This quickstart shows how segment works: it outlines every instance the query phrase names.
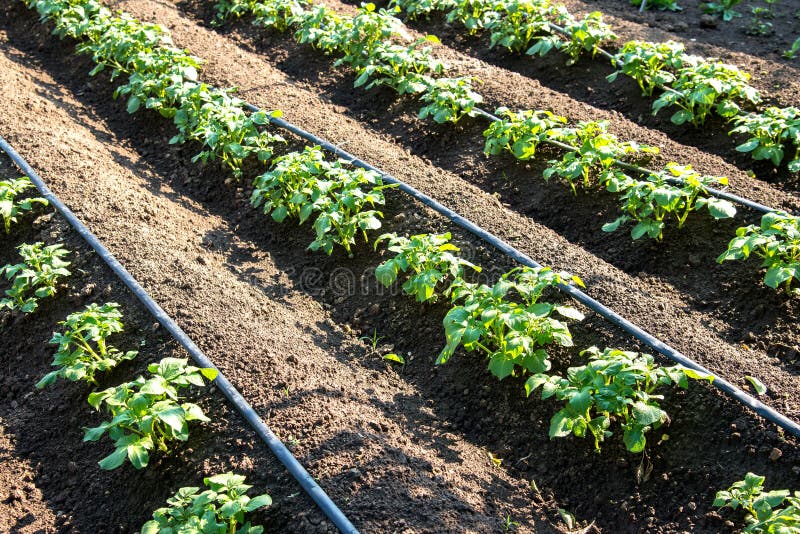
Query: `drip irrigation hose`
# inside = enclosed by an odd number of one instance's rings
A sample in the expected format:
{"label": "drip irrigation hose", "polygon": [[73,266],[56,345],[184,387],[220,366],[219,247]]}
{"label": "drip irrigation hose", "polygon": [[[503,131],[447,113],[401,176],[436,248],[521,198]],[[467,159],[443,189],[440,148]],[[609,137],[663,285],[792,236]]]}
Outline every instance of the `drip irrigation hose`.
{"label": "drip irrigation hose", "polygon": [[[742,197],[715,188],[707,187],[704,189],[710,194],[715,197],[733,202],[763,213],[768,213],[781,211],[776,209]],[[612,161],[617,166],[643,174],[657,174],[653,170],[616,159]],[[577,152],[577,148],[568,144],[555,140],[545,138],[542,142],[573,152]],[[495,115],[476,106],[473,110],[476,114],[492,122],[498,122],[502,120]],[[664,180],[674,185],[683,185],[684,181],[674,178],[668,177]]]}
{"label": "drip irrigation hose", "polygon": [[[155,301],[88,228],[75,216],[73,212],[56,197],[36,172],[4,138],[0,135],[0,147],[19,167],[31,180],[41,193],[95,251],[159,322],[189,353],[197,364],[203,367],[216,368],[213,363],[161,307]],[[264,422],[252,407],[217,368],[219,374],[214,381],[216,385],[241,414],[333,524],[344,534],[359,534],[353,525],[292,454]]]}
{"label": "drip irrigation hose", "polygon": [[[271,123],[308,141],[347,161],[354,166],[379,173],[384,182],[396,185],[401,190],[454,223],[475,235],[523,265],[535,268],[542,268],[540,264],[508,243],[425,194],[395,177],[360,159],[337,146],[281,118],[269,117]],[[705,374],[713,375],[710,371],[596,300],[573,285],[561,283],[557,288],[600,315],[649,347],[683,366]],[[718,389],[748,407],[758,415],[800,438],[800,424],[792,420],[756,399],[726,380],[714,375],[713,385]],[[260,108],[245,102],[245,107],[252,112],[259,112]]]}

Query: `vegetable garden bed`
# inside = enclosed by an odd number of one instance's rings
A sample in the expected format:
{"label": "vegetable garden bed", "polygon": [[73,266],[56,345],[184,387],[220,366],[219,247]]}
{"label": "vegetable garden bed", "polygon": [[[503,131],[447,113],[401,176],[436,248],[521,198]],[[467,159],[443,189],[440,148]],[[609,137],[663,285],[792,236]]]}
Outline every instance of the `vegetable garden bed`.
{"label": "vegetable garden bed", "polygon": [[[663,405],[674,421],[653,437],[647,456],[629,455],[616,435],[597,456],[590,442],[572,438],[550,442],[545,429],[557,403],[522,398],[519,382],[493,382],[481,360],[464,357],[432,371],[431,364],[444,342],[440,325],[445,306],[419,307],[402,296],[379,290],[370,271],[377,263],[364,244],[354,248],[355,258],[304,253],[309,232],[272,223],[246,205],[250,184],[230,182],[223,167],[189,164],[194,148],[168,147],[169,123],[149,115],[128,116],[102,75],[87,83],[88,61],[75,57],[35,22],[36,17],[17,5],[3,14],[5,83],[30,96],[18,103],[4,102],[2,128],[75,207],[210,354],[219,353],[219,365],[267,417],[354,522],[365,531],[501,530],[506,520],[522,531],[564,527],[558,507],[611,532],[623,525],[652,531],[725,530],[730,514],[711,511],[712,494],[752,471],[767,475],[769,487],[797,487],[798,444],[697,382],[686,392],[670,392]],[[118,4],[133,15],[170,26],[177,42],[211,61],[204,72],[215,84],[239,84],[254,102],[291,113],[291,119],[338,141],[506,237],[538,259],[580,274],[593,294],[743,387],[745,373],[757,376],[771,388],[763,400],[797,420],[797,302],[763,287],[753,266],[715,266],[713,260],[737,224],[714,225],[701,218],[657,247],[630,243],[626,235],[598,232],[615,208],[600,197],[578,196],[539,179],[541,162],[483,161],[479,127],[468,122],[456,129],[422,124],[387,92],[353,90],[349,74],[330,71],[330,61],[277,35],[269,36],[271,60],[247,50],[256,42],[245,37],[237,42],[201,27],[191,5],[185,13],[156,2],[136,1]],[[275,499],[275,507],[264,515],[268,528],[302,532],[328,529],[315,512],[295,523],[286,518],[307,508],[279,470],[257,471]],[[453,230],[397,193],[388,192],[384,221],[387,232],[412,233]],[[510,73],[462,58],[463,68],[486,77],[490,98],[506,105],[528,105],[531,85]],[[577,346],[632,344],[595,316],[572,328]],[[738,175],[735,190],[789,209],[798,207],[793,195]],[[456,231],[454,240],[494,276],[510,267],[507,260]],[[134,530],[164,498],[142,492],[146,505],[134,521],[121,498],[105,502],[113,521]],[[23,446],[18,452],[47,503],[60,483],[33,462],[36,454]],[[80,501],[67,499],[70,521],[82,532],[95,525]],[[677,155],[687,148],[628,122],[638,141],[656,139]],[[87,182],[86,151],[112,176]],[[697,154],[709,173],[728,168],[718,158],[690,149],[684,159]],[[577,354],[553,350],[556,369],[578,364]],[[548,93],[541,108],[551,100],[576,115],[570,97]],[[212,443],[230,443],[212,428],[199,432]],[[387,352],[405,355],[402,368],[380,358]],[[357,337],[380,335],[375,352]],[[45,339],[53,328],[44,321],[33,326]],[[47,368],[50,351],[41,343],[40,367]],[[66,477],[82,489],[94,479]],[[220,455],[231,454],[226,446],[208,445]],[[127,488],[125,475],[117,475],[118,489]],[[29,340],[27,334],[18,335],[13,347]],[[100,148],[113,139],[119,147]],[[656,445],[661,432],[670,438]]]}

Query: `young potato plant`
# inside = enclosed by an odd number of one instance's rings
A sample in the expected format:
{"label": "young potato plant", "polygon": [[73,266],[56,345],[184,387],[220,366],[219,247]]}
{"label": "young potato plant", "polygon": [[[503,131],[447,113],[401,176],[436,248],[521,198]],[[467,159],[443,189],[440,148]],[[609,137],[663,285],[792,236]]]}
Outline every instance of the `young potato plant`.
{"label": "young potato plant", "polygon": [[[714,219],[730,218],[735,215],[736,209],[729,201],[710,196],[707,191],[708,187],[727,184],[727,178],[701,175],[688,166],[682,166],[675,163],[667,163],[665,171],[649,175],[646,180],[635,181],[626,187],[622,200],[622,215],[612,222],[605,224],[602,229],[607,232],[614,232],[622,225],[630,221],[637,222],[631,231],[631,237],[635,240],[645,236],[658,240],[662,239],[665,226],[665,219],[669,214],[676,219],[678,229],[684,225],[690,213],[705,208]],[[672,185],[668,182],[672,179],[677,179],[681,185]]]}
{"label": "young potato plant", "polygon": [[741,0],[719,0],[714,2],[709,2],[701,4],[701,8],[705,13],[720,16],[726,23],[737,17],[742,17],[741,13],[732,8],[741,2]]}
{"label": "young potato plant", "polygon": [[641,7],[643,1],[646,1],[645,9],[650,9],[654,8],[663,11],[667,10],[672,11],[682,11],[682,9],[675,0],[630,0],[630,4],[636,7]]}
{"label": "young potato plant", "polygon": [[555,115],[551,111],[531,110],[513,112],[503,107],[497,109],[495,113],[501,119],[497,121],[493,121],[483,134],[486,139],[484,151],[487,155],[498,155],[507,150],[513,154],[517,159],[526,160],[533,157],[539,144],[548,139],[549,132],[566,124],[568,120],[564,117]]}
{"label": "young potato plant", "polygon": [[623,441],[630,452],[636,453],[644,450],[646,443],[645,433],[669,422],[668,414],[660,407],[659,402],[664,396],[654,394],[660,386],[676,386],[684,389],[688,388],[688,378],[713,380],[713,377],[680,366],[662,367],[655,365],[653,355],[606,348],[602,352],[596,347],[591,347],[580,354],[589,356],[589,364],[568,369],[566,378],[538,373],[528,378],[525,388],[528,395],[542,386],[542,399],[553,397],[566,403],[552,418],[549,433],[551,438],[567,436],[573,434],[578,437],[593,436],[596,451],[600,451],[600,443],[613,434],[609,429],[613,421],[618,421],[623,431]]}
{"label": "young potato plant", "polygon": [[128,113],[134,113],[143,108],[156,111],[162,116],[169,119],[174,118],[184,98],[198,83],[198,72],[201,63],[199,59],[181,50],[170,47],[163,47],[146,54],[139,54],[132,64],[133,71],[129,75],[126,83],[117,87],[113,98],[126,97]]}
{"label": "young potato plant", "polygon": [[765,477],[748,472],[743,480],[735,482],[729,489],[717,491],[713,506],[719,508],[727,507],[736,510],[742,509],[746,514],[745,520],[746,525],[742,532],[749,534],[790,534],[800,531],[800,491],[796,491],[792,494],[789,490],[780,490],[764,491],[763,486],[765,481]]}
{"label": "young potato plant", "polygon": [[186,359],[164,358],[160,362],[149,365],[148,370],[153,376],[147,380],[141,375],[135,380],[89,395],[88,402],[96,410],[100,411],[103,404],[112,418],[97,427],[84,429],[84,441],[97,441],[107,434],[114,441],[115,451],[98,462],[101,469],[112,470],[121,466],[127,458],[136,469],[142,469],[148,465],[151,452],[156,449],[169,454],[168,441],[187,441],[189,436],[188,423],[195,420],[206,422],[210,421],[200,407],[192,403],[180,403],[179,391],[192,385],[200,387],[205,385],[203,378],[214,380],[218,373],[214,368],[199,368],[188,365]]}
{"label": "young potato plant", "polygon": [[2,217],[6,234],[9,234],[12,223],[16,223],[19,215],[23,212],[29,211],[33,209],[35,205],[48,205],[48,200],[39,197],[17,200],[18,196],[27,190],[34,187],[27,177],[20,177],[22,178],[0,181],[0,216]]}
{"label": "young potato plant", "polygon": [[553,344],[569,347],[573,344],[571,334],[566,323],[561,319],[582,320],[584,315],[575,308],[539,301],[545,289],[571,280],[582,285],[580,279],[565,273],[557,273],[548,268],[534,269],[525,267],[515,269],[505,274],[492,286],[474,284],[458,279],[452,284],[451,299],[454,305],[444,318],[444,326],[447,343],[437,359],[437,364],[446,363],[460,345],[468,352],[478,350],[489,358],[489,371],[500,380],[511,375],[544,373],[550,369],[549,356],[543,347]]}
{"label": "young potato plant", "polygon": [[714,110],[720,117],[730,119],[742,112],[738,102],[746,104],[757,104],[761,100],[757,90],[748,84],[750,76],[734,66],[715,61],[702,61],[694,65],[690,65],[679,70],[670,90],[665,91],[653,104],[653,115],[657,114],[661,109],[675,105],[681,109],[672,115],[671,121],[678,125],[690,122],[695,126],[700,126]]}
{"label": "young potato plant", "polygon": [[431,80],[421,98],[427,105],[422,108],[419,113],[419,118],[424,119],[430,116],[436,122],[440,124],[448,122],[455,123],[466,115],[471,117],[476,115],[475,107],[482,102],[483,97],[472,90],[473,78],[467,77],[459,78],[440,78]]}
{"label": "young potato plant", "polygon": [[91,303],[83,311],[70,314],[65,321],[60,322],[63,331],[55,333],[49,343],[58,346],[52,365],[59,368],[44,376],[36,385],[39,390],[61,378],[71,381],[83,380],[96,385],[95,374],[115,367],[123,361],[135,359],[137,351],[122,352],[107,344],[107,338],[112,334],[123,331],[122,314],[117,303],[106,303],[101,306]]}
{"label": "young potato plant", "polygon": [[793,43],[790,48],[782,53],[783,57],[790,60],[795,59],[800,51],[800,38],[797,38]]}
{"label": "young potato plant", "polygon": [[800,282],[800,218],[783,212],[774,212],[763,215],[759,225],[753,225],[738,228],[736,232],[737,237],[731,240],[725,252],[716,260],[720,263],[730,260],[745,260],[752,255],[762,258],[762,267],[766,268],[764,283],[775,290],[782,286],[789,294],[800,295],[800,287],[792,287],[795,282]]}
{"label": "young potato plant", "polygon": [[[602,19],[602,14],[598,11],[590,12],[580,21],[573,19],[561,5],[559,22],[563,21],[563,29],[570,39],[566,41],[560,41],[558,49],[568,57],[567,65],[574,65],[580,58],[583,52],[590,52],[591,56],[595,56],[601,43],[618,38]],[[534,51],[535,46],[529,52]]]}
{"label": "young potato plant", "polygon": [[643,158],[658,153],[658,148],[639,144],[634,142],[620,142],[616,136],[608,132],[609,121],[580,122],[575,128],[554,128],[547,132],[547,138],[562,142],[578,149],[566,152],[561,160],[551,160],[548,167],[543,174],[544,179],[548,180],[555,175],[567,181],[572,189],[573,193],[577,193],[576,182],[582,181],[585,187],[590,188],[592,175],[596,175],[598,183],[615,192],[622,191],[633,180],[615,166],[620,161]]}
{"label": "young potato plant", "polygon": [[310,4],[304,0],[274,0],[264,3],[253,0],[219,0],[215,7],[217,14],[214,24],[218,25],[230,18],[238,18],[248,15],[253,15],[253,24],[268,29],[273,28],[280,32],[286,31],[292,23],[294,17],[301,15]]}
{"label": "young potato plant", "polygon": [[308,246],[312,250],[321,249],[331,255],[335,244],[341,245],[349,255],[358,232],[362,232],[366,241],[366,231],[380,228],[382,213],[369,208],[385,203],[383,192],[388,186],[383,184],[380,175],[372,171],[345,168],[343,161],[326,162],[321,147],[305,147],[303,152],[290,153],[276,159],[273,169],[255,179],[251,202],[254,207],[260,207],[277,222],[283,222],[287,217],[298,218],[300,225],[316,214],[316,218],[313,224],[317,238]]}
{"label": "young potato plant", "polygon": [[788,169],[792,172],[800,172],[800,109],[793,107],[778,108],[774,107],[769,107],[759,114],[753,113],[736,116],[733,121],[737,126],[728,133],[733,134],[744,134],[749,136],[748,140],[736,147],[737,152],[750,153],[753,160],[770,160],[776,167],[783,161],[786,153],[786,144],[791,143],[795,149],[792,158],[788,163]]}
{"label": "young potato plant", "polygon": [[433,12],[448,12],[455,8],[456,0],[391,0],[389,5],[393,7],[399,7],[406,15],[411,20],[416,20],[422,17],[427,17]]}
{"label": "young potato plant", "polygon": [[184,96],[181,107],[177,112],[173,120],[180,133],[170,138],[170,144],[182,144],[189,140],[199,141],[204,148],[192,158],[192,162],[219,159],[228,166],[236,178],[241,178],[244,160],[251,155],[256,155],[259,161],[267,163],[273,155],[273,144],[285,141],[281,136],[258,128],[269,124],[269,118],[282,116],[280,111],[258,112],[247,115],[244,110],[244,102],[228,93],[232,90],[219,90],[210,88],[204,84],[198,84]]}
{"label": "young potato plant", "polygon": [[387,85],[396,91],[399,95],[423,93],[433,81],[430,75],[441,75],[445,68],[443,63],[431,57],[431,47],[420,47],[427,43],[435,43],[439,40],[433,36],[426,36],[407,46],[389,43],[380,43],[376,46],[368,63],[357,70],[357,77],[354,83],[354,87],[365,86],[365,90],[380,85]]}
{"label": "young potato plant", "polygon": [[633,78],[639,85],[644,95],[651,97],[655,88],[661,88],[676,80],[675,72],[684,67],[698,62],[699,58],[685,54],[685,48],[683,44],[670,41],[657,43],[633,40],[626,42],[614,57],[613,63],[617,70],[606,78],[610,82],[614,82],[620,73]]}
{"label": "young potato plant", "polygon": [[550,21],[556,13],[549,0],[510,0],[502,2],[496,2],[495,10],[503,15],[492,17],[485,23],[486,30],[490,32],[490,47],[502,46],[515,53],[521,53],[528,50],[534,42],[544,39],[553,39],[550,48],[557,47],[557,39],[550,25]]}
{"label": "young potato plant", "polygon": [[484,0],[453,0],[449,6],[446,18],[447,23],[459,22],[466,28],[471,35],[476,33],[480,30],[484,29],[489,22],[500,15],[498,12],[493,10],[492,2]]}
{"label": "young potato plant", "polygon": [[246,493],[253,487],[245,483],[246,477],[229,472],[204,478],[203,482],[209,488],[201,493],[198,487],[181,487],[174,496],[167,500],[168,507],[159,508],[153,514],[153,519],[142,525],[141,534],[188,534],[192,533],[235,534],[262,534],[264,529],[260,526],[253,526],[245,520],[245,514],[272,505],[272,499],[267,493],[250,498]]}
{"label": "young potato plant", "polygon": [[309,246],[310,250],[321,250],[330,255],[335,244],[341,245],[351,257],[351,248],[359,232],[363,235],[364,241],[368,242],[367,230],[378,230],[381,226],[382,212],[367,208],[385,204],[383,190],[392,186],[383,184],[379,173],[358,168],[349,170],[341,166],[343,162],[337,162],[329,175],[336,187],[328,201],[322,205],[322,210],[314,224],[316,238]]}
{"label": "young potato plant", "polygon": [[[376,279],[387,288],[397,280],[400,273],[411,273],[401,287],[405,293],[414,297],[417,302],[436,301],[440,295],[447,297],[450,293],[450,286],[446,283],[448,279],[452,282],[463,278],[464,268],[470,268],[480,273],[481,268],[458,256],[459,248],[450,243],[451,234],[423,234],[406,237],[393,234],[384,234],[375,240],[375,248],[385,240],[389,251],[395,253],[394,257],[380,264],[375,271]],[[436,290],[441,286],[446,286],[442,289]]]}
{"label": "young potato plant", "polygon": [[343,23],[331,29],[331,38],[334,43],[333,49],[344,56],[335,62],[334,66],[345,64],[357,69],[369,63],[374,56],[377,48],[389,41],[393,37],[404,36],[402,22],[393,15],[397,12],[384,9],[377,10],[375,4],[369,3],[363,5],[358,11],[357,15],[351,19],[342,18]]}
{"label": "young potato plant", "polygon": [[46,246],[40,242],[32,244],[21,244],[17,249],[24,262],[12,265],[6,265],[0,268],[0,277],[5,276],[6,280],[13,280],[11,287],[5,291],[6,297],[0,300],[0,309],[18,310],[23,313],[31,313],[37,309],[39,299],[52,296],[56,293],[56,286],[62,278],[72,274],[65,268],[71,264],[61,258],[71,253],[60,244]]}

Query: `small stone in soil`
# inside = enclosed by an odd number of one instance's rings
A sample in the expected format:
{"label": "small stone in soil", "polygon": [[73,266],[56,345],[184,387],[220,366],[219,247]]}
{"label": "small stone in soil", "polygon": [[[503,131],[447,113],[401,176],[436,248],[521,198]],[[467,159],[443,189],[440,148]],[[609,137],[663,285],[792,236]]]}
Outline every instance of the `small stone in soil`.
{"label": "small stone in soil", "polygon": [[782,456],[782,452],[781,450],[777,448],[773,448],[769,456],[770,460],[774,462],[781,458]]}
{"label": "small stone in soil", "polygon": [[711,15],[705,14],[700,17],[700,27],[705,28],[716,28],[718,24],[718,19]]}

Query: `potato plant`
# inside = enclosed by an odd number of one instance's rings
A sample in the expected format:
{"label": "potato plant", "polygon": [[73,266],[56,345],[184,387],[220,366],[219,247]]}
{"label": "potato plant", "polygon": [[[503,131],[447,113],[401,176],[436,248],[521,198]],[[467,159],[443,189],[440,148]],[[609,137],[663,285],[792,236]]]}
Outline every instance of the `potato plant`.
{"label": "potato plant", "polygon": [[578,148],[573,151],[567,151],[561,160],[551,160],[542,176],[547,180],[555,175],[568,182],[574,193],[576,192],[576,183],[582,181],[585,188],[591,187],[591,178],[596,177],[596,182],[614,192],[619,192],[633,180],[617,167],[619,161],[638,160],[658,153],[658,148],[631,142],[621,142],[615,135],[608,132],[609,121],[578,122],[575,128],[564,127],[549,129],[546,137]]}
{"label": "potato plant", "polygon": [[443,63],[431,57],[431,47],[420,47],[425,44],[439,42],[434,36],[426,36],[407,46],[390,43],[381,43],[376,46],[371,57],[368,62],[357,70],[357,77],[354,83],[354,87],[365,86],[365,90],[382,85],[390,87],[396,91],[398,95],[423,93],[435,82],[430,75],[442,75],[445,67]]}
{"label": "potato plant", "polygon": [[732,8],[741,2],[741,0],[719,0],[712,2],[708,2],[701,4],[701,9],[708,14],[717,15],[721,17],[723,21],[728,22],[743,15],[739,12]]}
{"label": "potato plant", "polygon": [[680,366],[662,367],[656,365],[652,355],[607,348],[601,352],[597,347],[592,347],[580,353],[588,356],[589,361],[586,365],[568,368],[567,377],[537,373],[527,379],[525,387],[528,396],[541,386],[543,399],[553,397],[566,403],[552,418],[549,432],[550,438],[563,437],[573,434],[578,437],[593,436],[595,450],[600,451],[600,443],[613,434],[609,429],[613,421],[618,421],[623,431],[623,441],[630,452],[636,453],[645,450],[647,432],[669,422],[668,414],[657,403],[664,398],[654,392],[661,386],[676,386],[684,389],[688,388],[688,378],[713,380],[713,377]]}
{"label": "potato plant", "polygon": [[[563,7],[560,11],[559,22],[564,21],[563,31],[569,38],[559,42],[558,49],[568,57],[567,65],[576,64],[584,52],[588,52],[591,57],[595,56],[601,43],[618,38],[607,24],[603,22],[602,15],[599,11],[590,12],[581,20],[574,20]],[[530,51],[531,55],[536,52],[533,47]]]}
{"label": "potato plant", "polygon": [[112,470],[121,466],[127,458],[137,470],[148,466],[151,452],[156,449],[165,453],[171,452],[168,444],[172,441],[187,441],[189,436],[188,423],[192,421],[209,421],[200,407],[192,403],[181,402],[180,391],[190,386],[205,386],[204,379],[214,380],[218,373],[216,369],[191,367],[185,359],[165,358],[159,362],[149,365],[150,378],[139,377],[133,381],[90,394],[87,401],[96,410],[101,411],[102,406],[112,417],[95,428],[84,428],[84,441],[99,441],[106,433],[114,441],[115,451],[98,462],[101,469]]}
{"label": "potato plant", "polygon": [[63,331],[55,333],[49,343],[57,346],[52,365],[59,368],[44,376],[35,386],[40,389],[55,382],[59,377],[73,382],[82,380],[96,385],[95,373],[112,369],[123,361],[135,359],[137,351],[122,352],[107,343],[107,338],[112,334],[122,332],[123,326],[121,320],[122,314],[117,303],[106,303],[101,306],[93,303],[88,305],[85,310],[68,315],[65,321],[59,322]]}
{"label": "potato plant", "polygon": [[379,174],[359,168],[349,169],[342,161],[330,162],[326,161],[320,147],[306,147],[303,152],[295,152],[276,158],[273,169],[255,179],[251,202],[254,207],[259,207],[277,222],[282,222],[288,217],[297,218],[301,224],[316,215],[313,225],[317,238],[308,246],[312,250],[322,250],[331,255],[334,245],[341,245],[349,255],[359,231],[367,241],[366,231],[380,228],[382,212],[369,208],[386,203],[382,191],[389,186],[383,184]]}
{"label": "potato plant", "polygon": [[562,116],[558,116],[549,111],[541,110],[530,110],[514,112],[506,108],[498,108],[495,113],[501,120],[492,122],[483,134],[486,139],[484,151],[487,155],[498,155],[507,150],[513,154],[517,159],[526,160],[535,156],[537,147],[549,138],[550,131],[567,124],[567,119]]}
{"label": "potato plant", "polygon": [[657,114],[662,109],[677,105],[680,109],[671,116],[671,121],[678,125],[690,122],[695,126],[700,126],[713,110],[722,118],[731,119],[741,112],[741,105],[756,104],[761,100],[757,90],[748,84],[750,76],[734,66],[715,61],[702,61],[679,70],[670,90],[664,92],[653,104],[653,114]]}
{"label": "potato plant", "polygon": [[219,0],[215,6],[217,14],[214,24],[218,25],[229,19],[252,15],[254,24],[267,29],[273,28],[280,32],[286,31],[290,26],[294,18],[302,14],[311,3],[304,0],[272,0],[268,3],[264,3],[253,0]]}
{"label": "potato plant", "polygon": [[613,63],[617,70],[606,78],[610,82],[615,81],[620,73],[634,79],[641,88],[643,95],[652,96],[654,89],[663,87],[675,81],[675,73],[683,67],[696,64],[700,58],[686,54],[684,45],[673,41],[661,42],[651,42],[634,40],[626,42],[614,57]]}
{"label": "potato plant", "polygon": [[800,218],[783,212],[774,212],[763,215],[759,225],[751,225],[737,229],[736,237],[730,241],[725,252],[718,257],[719,264],[729,260],[745,260],[754,255],[762,259],[762,267],[766,268],[764,283],[775,290],[782,287],[790,294],[800,295],[800,287],[794,287],[794,283],[800,283]]}
{"label": "potato plant", "polygon": [[765,481],[765,477],[748,472],[743,480],[735,482],[726,490],[717,491],[713,506],[719,508],[729,508],[735,511],[740,509],[744,511],[746,525],[742,532],[749,534],[791,534],[800,530],[800,491],[791,492],[785,489],[779,490],[764,491],[763,486]]}
{"label": "potato plant", "polygon": [[[544,39],[555,39],[550,23],[553,19],[554,11],[549,0],[534,0],[530,1],[518,0],[498,1],[498,7],[494,10],[504,15],[491,17],[484,26],[490,34],[490,47],[501,46],[515,53],[527,52],[535,42]],[[557,43],[553,42],[550,48],[556,47]]]}
{"label": "potato plant", "polygon": [[400,273],[410,273],[403,284],[402,288],[405,293],[414,297],[417,302],[437,301],[439,296],[449,297],[450,293],[450,286],[446,281],[452,282],[463,279],[465,267],[480,272],[481,268],[458,256],[459,248],[450,243],[451,235],[447,233],[438,235],[426,234],[414,235],[408,238],[394,234],[384,234],[375,240],[375,249],[382,241],[387,241],[387,250],[394,253],[394,257],[383,262],[375,270],[376,279],[387,288],[398,279]]}
{"label": "potato plant", "polygon": [[183,487],[172,497],[167,500],[168,506],[156,510],[153,514],[153,519],[142,525],[141,534],[177,534],[202,533],[225,534],[261,534],[264,529],[260,526],[253,526],[245,520],[245,514],[272,505],[272,498],[266,494],[251,497],[246,494],[253,487],[245,483],[246,477],[229,472],[205,478],[202,483],[209,488],[201,493],[199,487]]}
{"label": "potato plant", "polygon": [[787,143],[793,145],[794,151],[788,164],[788,169],[792,172],[800,172],[800,109],[793,107],[778,108],[774,107],[769,107],[759,114],[754,113],[735,116],[733,120],[736,127],[729,132],[731,135],[742,134],[749,136],[747,141],[737,146],[736,150],[745,153],[750,153],[753,160],[770,160],[776,167],[784,160],[787,150]]}
{"label": "potato plant", "polygon": [[[665,170],[648,176],[646,180],[635,181],[627,186],[622,197],[622,215],[615,220],[603,226],[603,231],[613,232],[629,221],[636,222],[631,231],[631,237],[635,240],[646,236],[658,240],[662,239],[668,215],[676,219],[678,229],[683,226],[691,212],[706,209],[714,219],[730,218],[735,215],[736,209],[729,201],[710,196],[707,191],[708,187],[727,184],[727,178],[701,175],[688,166],[681,166],[675,163],[668,163]],[[671,185],[670,179],[679,179],[679,185]]]}
{"label": "potato plant", "polygon": [[630,4],[636,7],[641,7],[643,1],[646,2],[645,9],[651,9],[653,8],[664,11],[682,11],[682,9],[679,5],[675,0],[630,0]]}
{"label": "potato plant", "polygon": [[12,223],[16,223],[19,216],[22,212],[30,211],[37,205],[48,205],[48,201],[40,197],[17,199],[18,196],[34,186],[27,177],[22,177],[17,179],[5,180],[0,181],[0,216],[2,218],[6,234],[9,234]]}
{"label": "potato plant", "polygon": [[524,267],[515,269],[503,275],[493,286],[469,283],[457,278],[452,287],[451,296],[453,306],[444,319],[446,345],[438,357],[437,364],[447,363],[460,345],[468,352],[477,350],[489,358],[489,371],[499,379],[514,375],[543,373],[549,370],[551,365],[548,354],[543,347],[553,344],[568,347],[573,345],[571,334],[564,319],[581,321],[584,315],[573,307],[540,301],[544,289],[572,280],[579,284],[581,280],[564,273],[557,273],[548,268],[534,269]]}
{"label": "potato plant", "polygon": [[18,310],[23,313],[31,313],[37,309],[39,300],[43,298],[53,296],[56,292],[56,288],[61,279],[71,274],[67,267],[71,264],[61,258],[71,253],[60,244],[46,246],[40,242],[32,244],[22,244],[16,248],[24,261],[17,264],[0,267],[0,277],[5,277],[7,281],[13,280],[10,288],[5,290],[6,297],[0,300],[0,309]]}
{"label": "potato plant", "polygon": [[482,102],[483,97],[472,90],[473,78],[467,77],[460,78],[438,78],[431,81],[421,99],[427,104],[419,111],[419,118],[424,119],[430,116],[436,123],[457,122],[465,116],[476,116],[475,108]]}

